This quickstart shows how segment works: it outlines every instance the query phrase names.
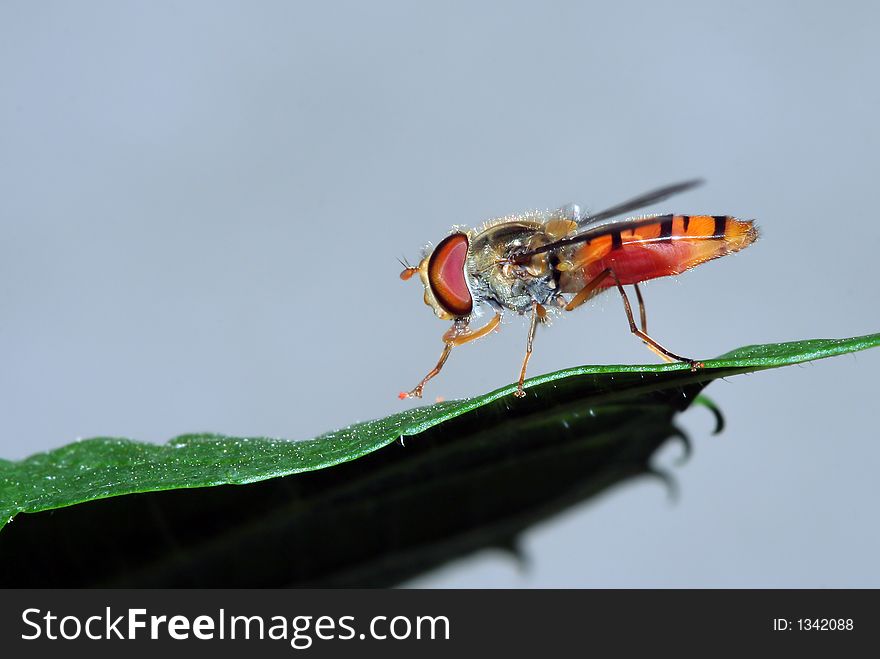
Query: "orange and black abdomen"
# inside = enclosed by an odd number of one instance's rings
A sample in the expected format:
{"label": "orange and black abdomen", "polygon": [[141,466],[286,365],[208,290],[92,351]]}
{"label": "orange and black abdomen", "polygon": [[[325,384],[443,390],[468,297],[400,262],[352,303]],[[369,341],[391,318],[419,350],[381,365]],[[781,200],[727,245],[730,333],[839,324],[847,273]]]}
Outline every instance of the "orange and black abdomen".
{"label": "orange and black abdomen", "polygon": [[659,277],[679,274],[702,263],[745,248],[757,239],[757,230],[752,221],[743,221],[729,216],[687,215],[663,215],[630,222],[609,227],[608,233],[596,237],[577,249],[572,260],[572,269],[579,270],[580,279],[587,281],[607,268],[611,268],[622,284],[632,284]]}

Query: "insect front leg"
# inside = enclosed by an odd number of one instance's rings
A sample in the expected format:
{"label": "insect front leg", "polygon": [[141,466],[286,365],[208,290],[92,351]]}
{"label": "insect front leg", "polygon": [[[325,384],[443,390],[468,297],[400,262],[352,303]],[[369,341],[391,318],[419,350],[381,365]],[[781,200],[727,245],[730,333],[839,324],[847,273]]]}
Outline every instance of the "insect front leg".
{"label": "insect front leg", "polygon": [[546,317],[546,311],[543,306],[533,300],[526,351],[522,365],[517,390],[514,395],[518,397],[524,397],[526,394],[523,387],[525,377],[528,363],[531,357],[533,342],[538,321],[543,321]]}
{"label": "insect front leg", "polygon": [[464,344],[482,337],[494,330],[500,324],[501,314],[497,313],[486,325],[475,330],[471,330],[468,326],[468,320],[456,320],[450,329],[443,336],[444,348],[436,365],[422,380],[415,388],[408,392],[401,392],[398,398],[421,398],[425,384],[439,373],[449,356],[453,347]]}
{"label": "insect front leg", "polygon": [[630,303],[623,287],[615,273],[611,270],[610,273],[622,298],[631,333],[635,334],[646,343],[648,347],[665,359],[687,363],[690,365],[692,371],[695,371],[703,367],[703,363],[699,361],[677,355],[667,349],[647,334],[646,329],[646,315],[644,311],[644,304],[637,286],[636,289],[640,304],[640,313],[643,329],[640,330],[636,324]]}

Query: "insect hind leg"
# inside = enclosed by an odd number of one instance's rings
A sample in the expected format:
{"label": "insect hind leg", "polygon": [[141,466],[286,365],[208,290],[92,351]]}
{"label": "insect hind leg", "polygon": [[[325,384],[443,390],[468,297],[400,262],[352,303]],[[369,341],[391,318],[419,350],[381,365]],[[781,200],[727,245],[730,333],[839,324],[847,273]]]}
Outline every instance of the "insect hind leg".
{"label": "insect hind leg", "polygon": [[703,367],[703,363],[696,360],[678,355],[667,349],[654,339],[647,332],[646,314],[643,297],[637,285],[634,285],[639,305],[641,330],[636,324],[630,302],[626,293],[616,274],[610,270],[610,275],[613,279],[622,299],[630,328],[631,333],[637,336],[654,352],[666,361],[671,362],[677,361],[689,364],[693,372]]}
{"label": "insect hind leg", "polygon": [[[641,332],[647,334],[647,329],[646,310],[643,297],[638,284],[633,284],[639,307],[639,314],[640,318]],[[667,363],[672,363],[676,361],[673,358],[668,356],[654,347],[652,344],[645,342],[645,345]]]}

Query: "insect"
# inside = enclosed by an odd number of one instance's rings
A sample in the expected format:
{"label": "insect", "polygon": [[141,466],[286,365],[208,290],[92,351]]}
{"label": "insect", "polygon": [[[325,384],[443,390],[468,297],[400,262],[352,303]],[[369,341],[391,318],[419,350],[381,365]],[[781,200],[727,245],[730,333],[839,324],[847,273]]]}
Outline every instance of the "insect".
{"label": "insect", "polygon": [[[424,286],[424,300],[439,318],[453,322],[442,337],[444,347],[436,366],[410,391],[401,393],[399,398],[422,397],[424,385],[441,371],[453,348],[481,338],[497,328],[505,311],[530,316],[526,347],[515,396],[525,396],[523,386],[537,325],[548,321],[551,314],[572,311],[597,294],[615,287],[621,295],[630,330],[664,360],[685,362],[695,371],[704,365],[699,361],[671,352],[648,334],[644,301],[638,283],[655,278],[676,275],[708,261],[744,249],[759,237],[755,223],[724,215],[651,215],[619,219],[613,219],[698,186],[702,180],[691,180],[651,191],[600,212],[588,215],[573,203],[553,211],[536,211],[494,219],[475,229],[456,227],[414,267],[405,263],[400,279],[407,280],[418,274]],[[471,321],[484,306],[495,312],[491,319],[478,329],[471,328]],[[633,285],[639,309],[638,326],[625,288]]]}

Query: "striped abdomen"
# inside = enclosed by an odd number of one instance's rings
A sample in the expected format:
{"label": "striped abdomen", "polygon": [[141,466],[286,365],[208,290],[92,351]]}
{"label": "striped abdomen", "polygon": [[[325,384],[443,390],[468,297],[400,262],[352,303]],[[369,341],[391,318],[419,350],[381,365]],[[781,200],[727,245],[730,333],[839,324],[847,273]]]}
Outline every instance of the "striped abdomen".
{"label": "striped abdomen", "polygon": [[600,235],[577,248],[566,267],[568,271],[561,281],[563,292],[574,292],[586,282],[608,268],[612,269],[622,284],[632,284],[659,277],[679,274],[702,263],[745,248],[757,239],[757,230],[752,221],[743,221],[729,216],[683,215],[663,215],[631,222],[630,229],[626,223],[610,227],[607,234]]}

